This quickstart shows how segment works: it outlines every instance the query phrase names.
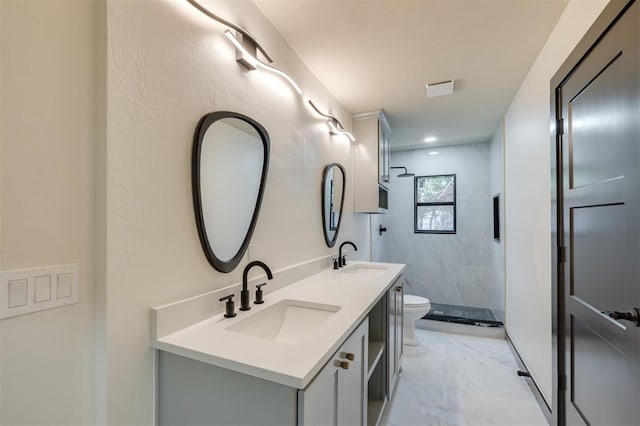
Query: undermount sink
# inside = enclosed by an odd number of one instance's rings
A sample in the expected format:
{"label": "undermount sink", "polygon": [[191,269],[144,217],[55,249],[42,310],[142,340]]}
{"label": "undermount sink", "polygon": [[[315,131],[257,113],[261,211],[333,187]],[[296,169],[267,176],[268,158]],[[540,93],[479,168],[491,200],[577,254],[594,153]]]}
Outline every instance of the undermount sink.
{"label": "undermount sink", "polygon": [[318,328],[340,310],[341,306],[286,299],[279,302],[238,322],[226,327],[228,331],[285,343],[297,343],[311,336],[313,331]]}
{"label": "undermount sink", "polygon": [[384,272],[390,268],[388,266],[376,265],[352,264],[354,265],[349,265],[340,270],[340,272],[347,273],[366,275],[376,275]]}

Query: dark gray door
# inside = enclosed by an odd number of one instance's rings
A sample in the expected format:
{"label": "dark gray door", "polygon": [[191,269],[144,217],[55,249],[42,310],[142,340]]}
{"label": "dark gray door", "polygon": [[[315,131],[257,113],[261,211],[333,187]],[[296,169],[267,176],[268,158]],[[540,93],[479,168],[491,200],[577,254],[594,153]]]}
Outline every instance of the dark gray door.
{"label": "dark gray door", "polygon": [[[640,425],[640,329],[633,319],[640,304],[640,199],[639,170],[640,158],[639,71],[638,60],[639,36],[638,3],[631,5],[576,64],[557,91],[558,109],[562,119],[561,158],[562,174],[560,180],[562,198],[558,200],[562,217],[561,231],[565,248],[565,259],[562,275],[564,293],[561,297],[564,308],[564,366],[560,365],[567,379],[564,403],[567,424],[616,425]],[[631,320],[610,317],[614,311],[627,312]]]}

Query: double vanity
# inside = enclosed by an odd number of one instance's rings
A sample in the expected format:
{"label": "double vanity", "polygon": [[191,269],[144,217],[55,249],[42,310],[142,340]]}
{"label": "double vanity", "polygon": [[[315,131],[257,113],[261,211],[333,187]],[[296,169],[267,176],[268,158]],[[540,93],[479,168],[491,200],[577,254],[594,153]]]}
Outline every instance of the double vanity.
{"label": "double vanity", "polygon": [[[237,284],[152,310],[152,345],[156,350],[156,424],[164,425],[377,425],[397,379],[403,342],[403,265],[362,262],[347,263],[342,249],[346,245],[357,251],[356,243],[344,241],[330,269],[327,256],[274,272],[263,262],[253,259],[245,266],[242,285]],[[218,272],[230,274],[244,259],[255,228],[266,186],[270,157],[270,140],[267,130],[252,118],[236,112],[216,111],[203,116],[196,127],[192,155],[192,184],[195,219],[201,246],[208,262]],[[324,241],[329,249],[337,244],[347,187],[346,170],[340,163],[330,163],[323,168],[320,197]],[[370,131],[371,148],[386,140],[387,148],[371,150],[387,153],[380,175],[388,183],[388,139],[377,114],[363,119]],[[376,196],[375,208],[363,211],[378,213],[381,206],[377,194],[387,195],[377,177],[369,183]],[[269,281],[248,278],[249,271],[258,266],[265,272]],[[229,186],[227,179],[239,170],[244,171],[243,179]],[[329,120],[338,120],[331,115],[321,114]]]}
{"label": "double vanity", "polygon": [[[153,309],[152,346],[157,349],[157,424],[191,425],[216,424],[232,425],[370,425],[377,424],[385,404],[391,394],[399,371],[402,348],[402,317],[403,265],[351,261],[347,266],[336,270],[325,268],[305,278],[284,284],[266,295],[263,304],[252,304],[251,309],[231,318],[225,317],[221,302],[214,302],[222,291]],[[200,319],[193,312],[210,310],[213,302],[217,313]],[[225,290],[237,292],[239,286]]]}

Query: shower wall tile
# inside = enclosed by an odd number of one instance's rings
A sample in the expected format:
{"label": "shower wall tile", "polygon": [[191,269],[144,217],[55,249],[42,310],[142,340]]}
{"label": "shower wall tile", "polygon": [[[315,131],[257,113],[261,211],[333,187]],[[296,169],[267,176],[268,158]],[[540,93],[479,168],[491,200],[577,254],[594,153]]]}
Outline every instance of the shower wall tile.
{"label": "shower wall tile", "polygon": [[[462,306],[485,307],[489,307],[491,303],[488,296],[489,290],[488,291],[489,284],[485,281],[486,277],[482,272],[483,267],[475,266],[469,266],[459,265],[456,269],[456,286],[461,297],[461,303],[457,303]],[[486,270],[491,269],[488,267],[484,267]]]}

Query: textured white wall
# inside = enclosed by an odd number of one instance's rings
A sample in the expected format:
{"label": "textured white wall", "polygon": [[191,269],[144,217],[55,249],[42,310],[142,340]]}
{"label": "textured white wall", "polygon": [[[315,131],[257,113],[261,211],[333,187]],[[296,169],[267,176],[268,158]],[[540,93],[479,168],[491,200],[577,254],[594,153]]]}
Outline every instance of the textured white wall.
{"label": "textured white wall", "polygon": [[380,226],[386,227],[388,220],[388,214],[370,214],[370,241],[371,261],[378,262],[387,262],[385,254],[385,246],[387,243],[389,236],[389,232],[383,232],[381,235],[379,231]]}
{"label": "textured white wall", "polygon": [[571,0],[521,86],[505,117],[506,247],[506,299],[507,331],[548,403],[552,397],[551,296],[550,218],[550,79],[608,2],[607,0]]}
{"label": "textured white wall", "polygon": [[52,2],[1,1],[0,56],[2,60],[0,84],[0,143],[2,156],[0,227],[3,269],[80,262],[80,304],[7,319],[0,322],[0,425],[34,424],[92,424],[94,293],[93,249],[95,110],[95,40],[94,23],[96,2],[61,1]]}
{"label": "textured white wall", "polygon": [[494,241],[491,248],[493,275],[495,280],[493,299],[501,301],[500,305],[493,311],[497,319],[504,322],[505,318],[504,313],[505,289],[504,278],[505,218],[504,207],[504,172],[503,149],[504,129],[502,121],[493,135],[489,145],[489,191],[491,198],[499,193],[499,223],[500,241]]}
{"label": "textured white wall", "polygon": [[[155,1],[151,2],[107,2],[108,39],[107,206],[106,329],[106,406],[102,421],[111,424],[151,424],[153,416],[153,358],[149,343],[150,307],[219,288],[240,281],[245,261],[231,274],[220,274],[210,267],[201,251],[194,219],[191,193],[190,158],[194,129],[201,116],[209,111],[226,110],[239,112],[254,118],[266,128],[271,140],[271,162],[262,210],[252,242],[254,255],[276,269],[331,253],[324,243],[321,216],[321,181],[323,168],[327,163],[338,162],[346,167],[348,181],[343,222],[338,242],[352,238],[361,249],[353,258],[368,257],[367,216],[353,214],[351,146],[344,138],[328,136],[326,124],[306,107],[306,99],[300,97],[279,77],[260,71],[248,72],[235,62],[235,51],[223,33],[225,28],[205,17],[184,1]],[[315,102],[339,116],[346,126],[350,126],[350,117],[311,73],[278,33],[251,2],[209,1],[207,5],[222,16],[245,27],[255,35],[275,59],[274,64],[290,73]],[[243,176],[228,176],[230,185]]]}
{"label": "textured white wall", "polygon": [[397,178],[397,171],[392,172],[389,211],[383,220],[388,227],[388,232],[384,237],[384,261],[407,264],[405,283],[408,293],[427,297],[433,302],[502,310],[503,303],[496,288],[498,284],[492,265],[491,249],[494,243],[492,236],[491,195],[489,187],[489,143],[437,147],[438,156],[427,155],[430,149],[391,152],[391,165],[404,166],[417,175],[456,174],[457,234],[414,234],[414,180],[410,178]]}

